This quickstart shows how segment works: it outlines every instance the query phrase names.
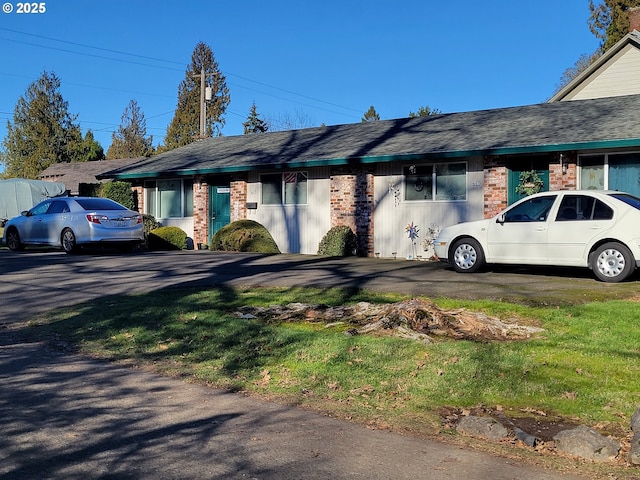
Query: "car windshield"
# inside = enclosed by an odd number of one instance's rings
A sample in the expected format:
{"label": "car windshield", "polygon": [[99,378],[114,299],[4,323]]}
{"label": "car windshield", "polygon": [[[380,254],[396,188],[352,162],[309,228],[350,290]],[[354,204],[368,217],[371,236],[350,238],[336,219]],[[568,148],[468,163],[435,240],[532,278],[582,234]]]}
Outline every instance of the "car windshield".
{"label": "car windshield", "polygon": [[610,196],[619,200],[639,210],[640,210],[640,198],[636,197],[632,195],[619,193],[615,193],[610,195]]}
{"label": "car windshield", "polygon": [[82,199],[75,199],[78,204],[83,208],[89,211],[104,210],[126,210],[126,208],[112,200],[104,198],[86,198]]}

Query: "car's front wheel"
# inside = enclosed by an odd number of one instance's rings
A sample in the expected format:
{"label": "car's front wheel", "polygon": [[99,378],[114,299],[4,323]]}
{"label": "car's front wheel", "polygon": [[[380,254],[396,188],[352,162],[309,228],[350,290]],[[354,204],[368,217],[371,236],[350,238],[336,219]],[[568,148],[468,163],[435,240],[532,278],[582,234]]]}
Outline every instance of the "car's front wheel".
{"label": "car's front wheel", "polygon": [[24,244],[22,244],[18,230],[14,227],[10,227],[6,234],[6,243],[8,248],[13,251],[18,251],[24,249]]}
{"label": "car's front wheel", "polygon": [[74,232],[71,229],[67,228],[62,231],[61,238],[62,249],[67,253],[75,253],[78,249]]}
{"label": "car's front wheel", "polygon": [[596,277],[601,281],[611,283],[623,281],[633,273],[634,269],[634,258],[630,250],[622,244],[615,242],[610,242],[600,246],[591,257],[591,267]]}
{"label": "car's front wheel", "polygon": [[485,258],[482,248],[478,242],[470,237],[456,241],[452,249],[451,263],[453,267],[457,272],[464,273],[474,273],[481,269],[485,263]]}

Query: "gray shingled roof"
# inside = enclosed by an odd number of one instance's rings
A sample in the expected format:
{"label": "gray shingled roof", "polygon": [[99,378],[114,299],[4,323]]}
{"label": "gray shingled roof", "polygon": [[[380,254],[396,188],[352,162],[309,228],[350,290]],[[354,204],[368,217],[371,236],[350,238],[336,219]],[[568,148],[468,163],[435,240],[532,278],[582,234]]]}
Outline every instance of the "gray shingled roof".
{"label": "gray shingled roof", "polygon": [[111,170],[127,167],[142,160],[144,158],[136,158],[134,159],[118,159],[98,161],[66,163],[57,163],[50,166],[39,175],[40,180],[62,182],[72,195],[78,195],[80,184],[96,184],[105,181],[97,178],[100,175]]}
{"label": "gray shingled roof", "polygon": [[189,175],[290,167],[382,162],[423,158],[450,158],[481,154],[494,155],[640,146],[640,95],[542,104],[432,116],[313,128],[288,131],[206,139],[150,158],[135,165],[110,172],[105,175],[123,179],[173,175]]}

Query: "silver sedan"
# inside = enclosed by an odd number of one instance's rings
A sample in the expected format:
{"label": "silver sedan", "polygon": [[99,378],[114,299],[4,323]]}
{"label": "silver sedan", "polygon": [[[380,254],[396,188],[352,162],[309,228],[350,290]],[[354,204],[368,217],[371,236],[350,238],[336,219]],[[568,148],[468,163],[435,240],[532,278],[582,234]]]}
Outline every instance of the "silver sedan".
{"label": "silver sedan", "polygon": [[4,242],[10,250],[21,250],[28,245],[44,245],[61,247],[67,253],[76,252],[82,245],[102,245],[113,246],[122,251],[127,251],[144,241],[143,219],[141,214],[130,210],[115,201],[106,198],[90,197],[57,197],[43,201],[19,216],[11,219],[6,223],[4,231]]}

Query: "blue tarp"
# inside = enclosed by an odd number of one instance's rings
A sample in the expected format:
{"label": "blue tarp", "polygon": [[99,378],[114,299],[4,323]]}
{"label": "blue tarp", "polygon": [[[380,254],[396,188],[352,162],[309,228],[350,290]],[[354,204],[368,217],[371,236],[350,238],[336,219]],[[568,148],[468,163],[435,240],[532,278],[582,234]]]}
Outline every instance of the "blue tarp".
{"label": "blue tarp", "polygon": [[15,178],[14,179],[0,180],[0,222],[5,221],[19,215],[23,211],[28,210],[44,199],[63,195],[66,191],[66,187],[63,183]]}

